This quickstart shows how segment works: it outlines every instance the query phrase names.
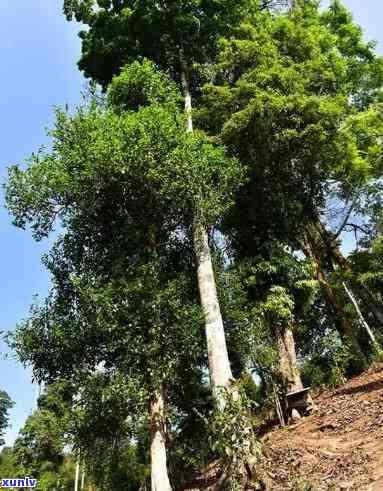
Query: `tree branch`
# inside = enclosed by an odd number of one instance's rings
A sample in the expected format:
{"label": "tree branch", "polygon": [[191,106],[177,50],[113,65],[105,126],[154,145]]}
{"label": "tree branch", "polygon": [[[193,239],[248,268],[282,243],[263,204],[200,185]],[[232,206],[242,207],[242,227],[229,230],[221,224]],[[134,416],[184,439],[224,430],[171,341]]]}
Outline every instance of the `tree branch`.
{"label": "tree branch", "polygon": [[355,231],[358,230],[364,233],[365,234],[369,234],[369,230],[359,225],[352,223],[346,223],[344,229],[350,228]]}
{"label": "tree branch", "polygon": [[357,199],[355,198],[352,202],[348,211],[341,225],[338,230],[334,235],[332,239],[333,242],[336,241],[343,231],[347,225],[352,212],[354,209],[356,202]]}

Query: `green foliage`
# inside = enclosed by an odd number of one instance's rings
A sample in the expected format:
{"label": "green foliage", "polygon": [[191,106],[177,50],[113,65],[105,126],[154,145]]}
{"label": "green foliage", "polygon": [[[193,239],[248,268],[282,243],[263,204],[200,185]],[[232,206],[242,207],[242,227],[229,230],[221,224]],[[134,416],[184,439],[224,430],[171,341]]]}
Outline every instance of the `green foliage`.
{"label": "green foliage", "polygon": [[183,140],[172,153],[169,160],[163,167],[155,169],[150,174],[154,181],[163,184],[161,192],[164,197],[172,197],[172,201],[175,206],[182,207],[192,211],[191,217],[196,215],[206,225],[213,225],[219,217],[223,216],[233,203],[235,192],[238,188],[243,174],[236,159],[227,158],[223,147],[213,146],[205,135],[196,133],[192,134],[185,133]]}
{"label": "green foliage", "polygon": [[63,455],[64,443],[62,427],[54,414],[46,410],[37,410],[28,418],[17,439],[14,446],[15,458],[23,470],[28,474],[36,476],[49,471],[56,472],[63,462]]}
{"label": "green foliage", "polygon": [[383,270],[382,266],[383,262],[383,238],[379,237],[374,242],[370,250],[361,250],[356,252],[351,255],[352,269],[351,279],[355,281],[360,285],[367,286],[380,303],[383,298]]}
{"label": "green foliage", "polygon": [[[86,435],[88,439],[94,434],[95,441],[92,446],[88,445],[83,447],[83,457],[87,465],[87,472],[92,478],[97,487],[101,491],[107,491],[111,489],[118,491],[137,491],[150,474],[150,468],[147,458],[147,441],[143,443],[139,439],[143,437],[147,440],[147,431],[146,425],[142,425],[140,431],[135,435],[136,441],[132,441],[132,437],[125,433],[117,434],[114,433],[114,428],[106,435],[107,426],[105,426],[99,435],[95,429],[91,429]],[[99,422],[102,418],[101,413],[97,419]],[[108,425],[108,419],[104,419],[104,423]],[[96,420],[93,416],[88,422]],[[81,437],[85,437],[85,433],[81,433]]]}
{"label": "green foliage", "polygon": [[317,281],[312,280],[312,267],[309,261],[301,260],[278,246],[270,246],[264,257],[260,256],[239,263],[238,269],[239,275],[243,277],[244,285],[247,290],[248,298],[252,301],[260,319],[268,325],[271,330],[278,325],[285,327],[294,323],[299,323],[314,302],[318,289]]}
{"label": "green foliage", "polygon": [[[231,203],[232,197],[241,180],[242,173],[236,161],[226,157],[224,149],[213,145],[202,135],[186,135],[181,114],[157,104],[141,108],[136,112],[115,113],[92,105],[81,109],[72,117],[58,109],[56,116],[56,125],[51,134],[53,138],[53,152],[32,155],[27,171],[16,166],[11,167],[7,195],[8,206],[15,218],[15,225],[22,227],[31,222],[36,238],[40,238],[48,234],[58,217],[62,219],[63,225],[69,228],[79,226],[80,212],[84,228],[92,221],[92,225],[99,228],[105,219],[107,202],[110,214],[121,227],[140,220],[136,215],[137,206],[142,212],[142,219],[150,220],[159,228],[163,227],[168,236],[178,227],[188,225],[198,206],[209,223],[218,219]],[[117,78],[111,88],[111,95],[119,87],[121,79]],[[131,69],[140,71],[138,63]]]}
{"label": "green foliage", "polygon": [[4,444],[4,442],[3,438],[5,429],[7,428],[9,419],[8,415],[8,411],[11,409],[14,404],[7,393],[4,391],[0,391],[0,446]]}
{"label": "green foliage", "polygon": [[320,339],[320,344],[316,346],[316,350],[311,355],[309,359],[302,365],[302,378],[306,385],[316,389],[331,388],[335,388],[343,384],[346,380],[350,367],[350,363],[353,356],[349,346],[341,343],[339,336],[333,333],[329,333]]}
{"label": "green foliage", "polygon": [[[336,334],[336,315],[319,295],[312,262],[300,258],[310,224],[324,217],[327,208],[344,201],[368,221],[363,250],[351,255],[349,270],[344,265],[335,272],[327,250],[338,238],[323,231],[313,258],[342,306],[342,313],[363,343],[352,308],[342,289],[342,280],[350,281],[371,321],[378,327],[382,290],[381,188],[383,115],[382,108],[383,59],[376,55],[373,43],[366,43],[348,11],[336,0],[323,12],[317,0],[297,0],[290,9],[272,10],[278,1],[199,0],[164,2],[121,0],[64,0],[64,13],[83,23],[81,69],[108,93],[101,101],[93,99],[72,114],[57,109],[51,149],[41,149],[22,166],[11,166],[6,191],[7,205],[18,227],[29,227],[38,241],[60,226],[61,233],[44,262],[52,277],[52,289],[45,302],[37,302],[10,340],[23,364],[31,365],[36,379],[51,385],[39,399],[38,409],[27,421],[12,449],[4,449],[0,457],[0,473],[24,472],[39,478],[39,490],[72,489],[75,457],[85,463],[87,471],[99,490],[138,490],[149,477],[147,403],[160,387],[165,396],[169,470],[177,487],[218,457],[226,468],[231,489],[241,489],[244,466],[261,453],[253,438],[261,409],[269,407],[282,382],[276,336],[288,328],[293,331],[303,365],[303,382],[314,387],[339,386],[354,364],[349,346]],[[217,248],[215,268],[233,374],[244,382],[227,390],[225,412],[214,411],[206,378],[207,357],[203,332],[204,316],[198,302],[192,232],[196,220],[209,230]],[[194,105],[193,117],[200,130],[187,134],[179,87],[182,73],[190,82]],[[10,398],[0,391],[0,438],[6,425]],[[66,443],[73,447],[73,457],[63,454]],[[374,313],[367,302],[379,307]]]}
{"label": "green foliage", "polygon": [[125,0],[121,2],[98,0],[64,0],[64,12],[68,19],[75,18],[90,28],[79,33],[82,40],[82,56],[78,66],[86,75],[99,83],[105,88],[124,65],[142,57],[148,58],[164,69],[168,69],[173,73],[180,73],[182,56],[187,64],[191,65],[195,62],[203,63],[211,59],[215,53],[217,40],[222,34],[230,32],[247,13],[257,7],[257,2],[245,0],[204,0],[180,1],[158,4],[144,0],[135,1]]}
{"label": "green foliage", "polygon": [[137,110],[141,107],[157,104],[169,106],[169,110],[177,111],[182,103],[182,98],[176,85],[169,78],[166,74],[160,71],[156,70],[154,64],[148,60],[145,60],[141,63],[136,61],[131,64],[124,67],[119,75],[114,77],[108,91],[108,98],[110,106],[117,112],[127,110]]}
{"label": "green foliage", "polygon": [[60,484],[60,480],[58,478],[57,473],[48,470],[46,471],[40,475],[36,489],[43,491],[51,491],[57,489],[59,489]]}
{"label": "green foliage", "polygon": [[288,328],[293,331],[295,337],[298,341],[297,346],[303,345],[305,338],[311,342],[313,333],[308,334],[307,324],[318,296],[318,283],[312,279],[312,265],[310,261],[300,259],[277,244],[270,244],[253,259],[238,261],[219,276],[220,301],[222,306],[231,362],[235,376],[249,378],[248,370],[256,375],[257,386],[248,383],[246,391],[250,400],[256,403],[256,413],[274,407],[274,389],[284,391],[280,370],[280,357],[277,342],[277,335]]}
{"label": "green foliage", "polygon": [[10,447],[4,447],[0,454],[0,479],[4,478],[8,478],[8,476],[16,476],[18,473],[19,467],[14,455],[13,449]]}
{"label": "green foliage", "polygon": [[344,8],[334,4],[328,12],[321,13],[316,1],[296,2],[294,8],[278,15],[272,15],[266,11],[260,12],[238,30],[235,37],[228,37],[220,43],[220,60],[216,67],[215,82],[205,85],[203,99],[197,114],[198,124],[208,131],[219,136],[229,148],[249,169],[248,181],[237,198],[237,206],[225,229],[231,236],[237,250],[249,256],[272,236],[290,244],[295,248],[300,248],[307,222],[324,211],[330,191],[336,186],[329,187],[330,179],[337,182],[338,197],[358,196],[361,184],[379,168],[380,132],[381,125],[379,107],[370,108],[368,104],[380,102],[383,60],[375,54],[373,45],[363,42],[360,30]]}
{"label": "green foliage", "polygon": [[261,448],[259,442],[256,442],[254,435],[254,430],[258,422],[252,414],[253,407],[251,402],[247,397],[245,392],[239,383],[234,390],[231,388],[224,392],[226,402],[224,411],[213,410],[204,423],[207,424],[211,448],[220,460],[225,473],[228,477],[228,489],[234,490],[239,489],[244,477],[245,465],[253,465],[261,455]]}
{"label": "green foliage", "polygon": [[[75,444],[94,463],[106,458],[104,478],[110,483],[114,464],[125,457],[119,453],[115,456],[108,453],[111,447],[129,445],[151,394],[161,385],[179,422],[188,423],[192,407],[184,407],[188,387],[202,385],[203,369],[206,365],[203,334],[203,315],[198,305],[189,235],[191,223],[197,209],[204,222],[212,225],[230,205],[230,193],[241,175],[235,160],[226,158],[224,150],[212,144],[202,135],[185,135],[183,116],[165,103],[146,99],[153,104],[133,110],[115,112],[112,108],[92,103],[72,116],[58,110],[52,152],[34,155],[27,170],[13,167],[8,188],[8,203],[20,227],[31,223],[36,239],[47,235],[60,219],[64,232],[44,260],[52,275],[53,289],[46,301],[34,306],[28,319],[18,327],[12,341],[22,362],[32,364],[37,379],[50,382],[69,379],[77,393],[71,415],[72,423],[69,429]],[[142,66],[136,64],[114,82],[124,84],[136,69],[139,75]],[[139,462],[146,473],[146,462]],[[154,73],[150,64],[143,67]],[[94,376],[101,366],[102,373]]]}
{"label": "green foliage", "polygon": [[359,154],[360,158],[363,158],[365,162],[364,166],[368,168],[368,175],[373,176],[380,177],[383,169],[382,164],[382,153],[381,142],[383,131],[383,104],[377,104],[371,106],[365,111],[349,117],[346,121],[341,129],[341,134],[344,138],[349,139],[349,146],[353,145],[356,150]]}
{"label": "green foliage", "polygon": [[322,342],[323,351],[316,356],[314,356],[303,365],[302,370],[302,377],[306,384],[315,389],[322,389],[327,388],[334,389],[344,383],[347,379],[347,374],[352,356],[350,349],[347,345],[340,345],[338,340],[334,341],[330,336]]}
{"label": "green foliage", "polygon": [[39,474],[32,476],[31,471],[20,465],[19,456],[14,447],[5,447],[0,454],[0,478],[7,478],[16,476],[20,477],[25,475],[25,471],[30,476],[34,478],[38,476],[38,482],[35,489],[42,491],[71,491],[74,487],[74,480],[75,466],[70,456],[66,455],[64,458],[64,463],[53,471],[52,466],[49,462],[39,462]]}
{"label": "green foliage", "polygon": [[365,107],[372,102],[377,100],[381,100],[382,94],[383,60],[375,54],[375,42],[370,42],[366,43],[363,39],[363,32],[360,26],[356,25],[353,19],[351,12],[338,0],[333,0],[328,10],[322,14],[323,22],[336,37],[336,47],[347,62],[347,72],[345,81],[354,96],[353,102],[359,107]]}
{"label": "green foliage", "polygon": [[[7,193],[8,206],[14,214],[16,224],[23,227],[30,223],[37,238],[47,235],[59,217],[67,232],[57,243],[46,263],[53,275],[55,288],[45,306],[35,307],[29,320],[16,331],[15,344],[22,360],[33,363],[36,375],[45,379],[84,373],[102,363],[109,367],[127,366],[139,377],[148,375],[154,385],[176,372],[177,363],[184,365],[183,354],[194,355],[200,360],[199,338],[201,315],[193,304],[193,284],[186,275],[179,275],[183,267],[190,268],[190,254],[185,243],[177,237],[185,235],[197,210],[203,220],[212,225],[226,210],[241,174],[235,160],[226,158],[223,149],[210,144],[203,135],[186,135],[182,118],[163,105],[155,104],[119,114],[92,104],[89,108],[83,108],[73,117],[58,110],[52,153],[33,155],[28,169],[12,168]],[[173,355],[178,342],[180,359]],[[130,69],[140,71],[140,65]],[[169,351],[169,339],[174,345]]]}

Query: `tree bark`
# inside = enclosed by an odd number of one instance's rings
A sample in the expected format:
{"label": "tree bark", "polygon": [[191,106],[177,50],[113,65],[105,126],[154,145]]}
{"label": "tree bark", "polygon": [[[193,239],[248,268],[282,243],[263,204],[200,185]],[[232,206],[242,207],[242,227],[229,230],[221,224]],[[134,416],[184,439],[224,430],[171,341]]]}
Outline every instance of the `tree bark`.
{"label": "tree bark", "polygon": [[192,99],[190,90],[190,86],[187,67],[185,66],[185,62],[181,61],[182,65],[181,76],[181,80],[183,88],[184,93],[185,105],[185,111],[187,118],[187,132],[193,133],[194,129],[193,127],[192,106]]}
{"label": "tree bark", "polygon": [[161,389],[152,399],[149,404],[150,430],[150,444],[151,466],[151,491],[171,491],[171,487],[168,475],[167,465],[166,444],[165,419],[164,410],[164,399],[163,390]]}
{"label": "tree bark", "polygon": [[303,384],[301,378],[297,360],[294,337],[291,328],[287,328],[285,329],[277,329],[277,340],[280,362],[280,371],[286,383],[288,392],[295,392],[303,389]]}
{"label": "tree bark", "polygon": [[[337,267],[341,268],[348,272],[352,273],[351,264],[341,252],[339,245],[330,232],[328,232],[322,222],[318,218],[312,223],[311,227],[315,232],[313,234],[317,236],[317,240],[322,251],[326,261],[334,269]],[[377,323],[383,328],[383,307],[379,301],[377,301],[372,292],[366,286],[355,283],[353,287],[364,306],[366,310],[372,313]]]}
{"label": "tree bark", "polygon": [[[379,301],[377,301],[370,289],[364,285],[354,282],[353,287],[354,291],[355,291],[365,307],[366,310],[371,312],[377,324],[383,327],[383,310],[382,306]],[[332,242],[328,244],[329,254],[330,252],[331,256],[332,263],[338,267],[342,267],[346,271],[352,273],[352,269],[350,264],[348,260],[343,255],[340,250],[338,245]]]}
{"label": "tree bark", "polygon": [[345,314],[341,304],[334,289],[327,279],[324,269],[322,265],[324,261],[318,248],[317,242],[318,238],[312,230],[308,230],[306,234],[306,239],[303,244],[302,247],[304,254],[309,258],[313,260],[315,267],[315,275],[325,294],[327,301],[332,307],[335,315],[337,328],[341,337],[346,337],[350,341],[353,352],[361,362],[365,363],[366,359],[358,340],[355,334],[353,326]]}
{"label": "tree bark", "polygon": [[383,310],[382,306],[374,297],[372,293],[366,286],[362,285],[358,285],[356,289],[358,295],[366,306],[370,309],[376,321],[380,326],[381,331],[383,328]]}
{"label": "tree bark", "polygon": [[378,354],[382,354],[382,350],[373,332],[365,319],[353,294],[351,290],[347,286],[345,282],[343,282],[343,286],[354,307],[356,311],[361,324],[366,331],[369,337],[371,343],[373,347]]}
{"label": "tree bark", "polygon": [[[207,344],[210,380],[214,397],[219,408],[223,410],[225,406],[225,398],[222,389],[229,388],[233,377],[229,360],[224,329],[222,317],[216,289],[216,284],[207,232],[205,227],[198,216],[198,210],[194,220],[193,229],[194,250],[197,266],[197,277],[201,304],[205,315],[205,329]],[[185,110],[187,117],[187,132],[193,133],[192,102],[190,88],[188,71],[185,63],[181,60],[182,65],[181,78],[184,92],[185,102]]]}
{"label": "tree bark", "polygon": [[216,399],[219,407],[223,409],[225,404],[223,395],[219,388],[228,388],[233,378],[227,348],[223,322],[217,295],[215,280],[208,238],[205,228],[199,223],[195,223],[194,228],[194,246],[197,263],[197,276],[201,302],[205,315],[205,329],[207,344],[210,379],[214,396]]}
{"label": "tree bark", "polygon": [[75,477],[74,490],[77,491],[78,491],[79,479],[80,469],[80,465],[78,461],[76,464],[75,473]]}
{"label": "tree bark", "polygon": [[85,489],[85,468],[83,467],[82,469],[81,484],[80,488],[81,490],[82,491]]}

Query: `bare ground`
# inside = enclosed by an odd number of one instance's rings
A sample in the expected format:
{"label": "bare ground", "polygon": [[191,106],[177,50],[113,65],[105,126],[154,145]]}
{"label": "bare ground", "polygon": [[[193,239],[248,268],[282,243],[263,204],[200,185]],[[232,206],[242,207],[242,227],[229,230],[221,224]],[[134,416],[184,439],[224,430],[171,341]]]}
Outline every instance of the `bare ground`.
{"label": "bare ground", "polygon": [[[340,388],[332,391],[327,391],[315,398],[316,410],[314,414],[294,424],[282,429],[278,428],[268,432],[262,439],[264,446],[265,455],[258,467],[258,474],[262,482],[260,489],[268,491],[333,491],[344,490],[367,491],[383,491],[383,363],[375,365],[362,375],[350,380]],[[219,464],[213,463],[204,473],[183,491],[218,491],[225,488],[219,481]],[[244,486],[244,490],[255,490],[251,485]]]}
{"label": "bare ground", "polygon": [[297,424],[273,431],[264,437],[266,456],[261,468],[267,490],[311,490],[315,491],[332,490],[383,491],[383,364],[378,364],[362,375],[349,381],[339,389],[324,393],[315,399],[317,410],[312,416],[303,419]]}

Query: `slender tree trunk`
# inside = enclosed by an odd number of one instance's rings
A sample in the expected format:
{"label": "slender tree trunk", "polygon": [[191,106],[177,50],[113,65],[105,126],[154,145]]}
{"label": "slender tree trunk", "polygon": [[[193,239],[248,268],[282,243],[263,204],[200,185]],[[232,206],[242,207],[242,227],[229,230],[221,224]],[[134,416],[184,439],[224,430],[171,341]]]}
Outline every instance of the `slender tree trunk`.
{"label": "slender tree trunk", "polygon": [[77,491],[78,491],[79,479],[80,470],[80,466],[79,462],[76,463],[75,476],[75,481],[74,490]]}
{"label": "slender tree trunk", "polygon": [[[366,310],[371,312],[377,323],[383,328],[383,308],[380,302],[376,300],[376,299],[370,289],[364,285],[354,282],[353,287],[354,291],[355,291],[365,307]],[[342,267],[346,271],[352,273],[352,269],[350,264],[348,260],[344,257],[340,250],[338,245],[331,242],[328,245],[329,252],[331,256],[332,263],[337,267]],[[321,224],[322,228],[324,226]]]}
{"label": "slender tree trunk", "polygon": [[365,356],[361,348],[353,327],[351,323],[345,314],[342,306],[338,299],[334,289],[327,279],[324,271],[322,267],[322,263],[320,255],[316,250],[316,240],[313,238],[312,233],[307,233],[305,241],[303,245],[303,250],[306,256],[314,261],[315,267],[315,275],[325,294],[328,302],[332,307],[336,318],[338,331],[342,337],[347,337],[350,343],[355,356],[363,363],[367,362]]}
{"label": "slender tree trunk", "polygon": [[[275,386],[273,386],[273,392],[275,404],[275,406],[277,414],[281,427],[285,427],[287,425],[286,424],[282,408],[280,400]],[[271,412],[271,416],[272,418],[272,414]]]}
{"label": "slender tree trunk", "polygon": [[161,389],[153,398],[149,404],[150,428],[150,444],[151,466],[151,491],[171,491],[171,487],[168,475],[167,464],[165,427],[164,400],[163,390]]}
{"label": "slender tree trunk", "polygon": [[85,469],[83,466],[82,470],[81,483],[81,488],[80,486],[81,491],[83,491],[85,488]]}
{"label": "slender tree trunk", "polygon": [[[320,248],[323,252],[325,256],[325,260],[332,269],[333,272],[340,268],[347,272],[352,273],[352,269],[351,265],[341,252],[339,245],[332,235],[326,229],[321,221],[318,219],[312,224],[314,240],[320,243]],[[382,325],[383,315],[382,307],[376,300],[368,288],[355,282],[356,290],[359,298],[367,311],[372,313],[377,322]],[[367,322],[351,289],[343,281],[343,287],[347,296],[353,305],[356,311],[360,325],[365,329],[373,347],[377,354],[381,354],[381,348],[375,337],[373,331]]]}
{"label": "slender tree trunk", "polygon": [[[221,388],[228,388],[233,378],[229,360],[224,329],[220,307],[217,295],[215,278],[207,232],[205,227],[197,215],[194,220],[193,229],[194,249],[197,265],[197,275],[201,304],[203,308],[205,316],[205,328],[207,343],[210,380],[214,396],[220,409],[223,410],[225,406],[225,399]],[[185,109],[187,117],[187,132],[193,132],[192,103],[190,89],[188,71],[184,65],[181,76],[185,100]]]}
{"label": "slender tree trunk", "polygon": [[334,291],[329,282],[322,278],[322,285],[324,286],[327,293],[327,297],[332,305],[338,318],[340,322],[341,327],[340,332],[344,336],[350,341],[354,354],[364,363],[366,362],[366,358],[358,340],[355,333],[355,330],[350,321],[345,317],[342,306],[339,302]]}
{"label": "slender tree trunk", "polygon": [[378,354],[382,354],[382,350],[373,332],[365,319],[353,294],[351,290],[347,286],[345,282],[343,282],[343,286],[356,311],[361,324],[366,331],[369,337],[371,343],[373,347]]}
{"label": "slender tree trunk", "polygon": [[[334,270],[337,267],[341,268],[348,272],[352,273],[352,269],[350,264],[346,257],[343,255],[337,242],[331,234],[326,229],[322,222],[317,218],[311,227],[316,230],[318,241],[322,243],[321,247],[325,255],[328,263],[334,266]],[[383,305],[374,296],[367,286],[355,283],[353,286],[355,291],[365,307],[366,310],[372,313],[377,323],[383,328]]]}

